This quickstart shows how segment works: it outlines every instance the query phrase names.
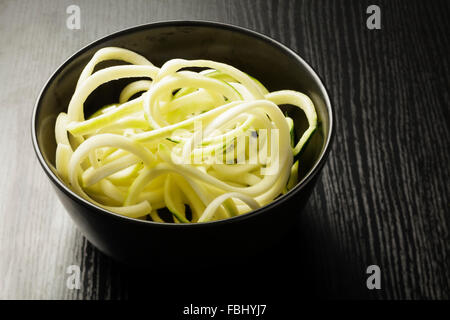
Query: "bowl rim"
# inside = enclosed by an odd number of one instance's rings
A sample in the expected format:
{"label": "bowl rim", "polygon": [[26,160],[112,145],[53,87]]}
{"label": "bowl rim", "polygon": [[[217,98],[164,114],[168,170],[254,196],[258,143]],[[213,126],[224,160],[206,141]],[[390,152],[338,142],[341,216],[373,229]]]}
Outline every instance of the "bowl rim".
{"label": "bowl rim", "polygon": [[[172,228],[200,228],[215,225],[220,225],[234,223],[255,217],[287,201],[303,190],[308,183],[318,174],[325,163],[331,148],[331,144],[334,136],[334,125],[333,108],[328,93],[321,79],[312,67],[297,53],[285,45],[264,34],[239,26],[227,23],[204,20],[166,20],[162,21],[142,24],[120,30],[100,38],[86,45],[74,53],[61,64],[51,75],[41,90],[37,98],[32,112],[31,125],[32,144],[39,162],[49,178],[60,190],[73,200],[84,206],[87,206],[97,213],[107,215],[125,222],[143,225],[151,225]],[[234,32],[238,32],[267,42],[278,49],[286,52],[304,66],[317,83],[323,96],[329,119],[329,130],[322,153],[319,158],[310,170],[296,186],[270,203],[260,208],[241,215],[236,216],[225,219],[205,222],[189,223],[176,223],[158,222],[133,218],[118,214],[100,207],[81,197],[66,186],[56,175],[50,168],[44,158],[37,141],[36,122],[42,97],[55,77],[73,60],[91,48],[115,37],[142,30],[168,26],[201,27],[208,27],[228,30]]]}

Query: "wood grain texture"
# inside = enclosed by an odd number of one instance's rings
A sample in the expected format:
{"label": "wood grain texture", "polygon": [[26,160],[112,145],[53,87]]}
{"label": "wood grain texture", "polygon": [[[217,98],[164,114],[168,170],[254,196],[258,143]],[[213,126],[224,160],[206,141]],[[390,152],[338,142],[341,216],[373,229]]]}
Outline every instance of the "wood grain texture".
{"label": "wood grain texture", "polygon": [[[175,287],[180,297],[189,296],[195,288],[201,292],[202,299],[224,298],[226,303],[248,303],[248,296],[269,300],[275,296],[287,299],[289,288],[296,288],[296,297],[315,298],[450,299],[449,182],[450,145],[449,136],[449,77],[450,10],[448,1],[375,1],[382,8],[382,30],[371,31],[366,28],[366,9],[373,1],[294,0],[288,1],[76,1],[81,8],[82,30],[72,31],[65,27],[66,7],[75,1],[25,1],[0,1],[0,144],[2,152],[0,170],[0,299],[114,299],[155,298],[155,292],[168,295]],[[274,38],[295,50],[319,73],[329,91],[335,112],[336,134],[331,154],[315,191],[296,228],[275,251],[245,266],[250,272],[216,275],[224,270],[196,270],[179,280],[163,270],[135,271],[119,265],[98,251],[77,231],[54,194],[49,182],[35,158],[30,136],[31,111],[38,93],[51,73],[71,54],[95,39],[127,27],[169,19],[203,19],[230,23],[258,31]],[[379,264],[382,274],[382,290],[368,291],[365,284],[367,265]],[[67,290],[65,269],[72,264],[80,265],[83,281],[81,290]],[[238,301],[228,301],[224,292],[232,291]],[[214,277],[214,292],[208,277]]]}

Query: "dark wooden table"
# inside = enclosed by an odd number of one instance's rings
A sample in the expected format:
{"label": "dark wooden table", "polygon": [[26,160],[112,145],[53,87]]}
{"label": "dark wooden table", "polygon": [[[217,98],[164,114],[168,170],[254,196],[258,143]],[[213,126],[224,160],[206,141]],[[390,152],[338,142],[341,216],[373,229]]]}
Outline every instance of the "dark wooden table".
{"label": "dark wooden table", "polygon": [[[371,1],[333,1],[329,0],[287,1],[63,1],[4,1],[0,2],[0,151],[0,299],[145,299],[149,304],[158,302],[162,298],[187,303],[203,301],[244,304],[255,302],[271,304],[276,298],[294,301],[308,298],[450,299],[449,218],[449,72],[450,13],[448,1]],[[101,253],[83,238],[57,200],[48,180],[35,158],[30,136],[30,120],[33,104],[46,79],[69,55],[95,39],[127,27],[169,19],[203,19],[225,22],[249,28],[270,36],[292,48],[308,61],[322,78],[329,91],[335,112],[336,135],[330,156],[316,189],[296,228],[274,251],[238,268],[189,271],[181,275],[160,270],[136,271],[123,267]],[[81,30],[66,29],[66,7],[75,3],[81,8]],[[377,264],[381,271],[381,289],[369,291],[366,286],[366,267]],[[366,7],[375,3],[381,7],[381,30],[368,30]],[[68,265],[80,265],[82,281],[80,290],[69,290],[66,285]]]}

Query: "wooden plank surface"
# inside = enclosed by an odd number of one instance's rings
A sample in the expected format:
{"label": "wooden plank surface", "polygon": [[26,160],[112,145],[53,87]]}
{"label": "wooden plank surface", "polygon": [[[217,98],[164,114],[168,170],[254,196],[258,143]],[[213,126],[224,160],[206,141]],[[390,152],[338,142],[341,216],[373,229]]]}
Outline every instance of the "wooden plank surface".
{"label": "wooden plank surface", "polygon": [[[441,299],[450,299],[449,218],[449,73],[450,13],[448,1],[375,1],[382,9],[382,30],[366,29],[366,9],[373,1],[292,0],[288,1],[76,1],[81,9],[81,30],[66,29],[66,8],[75,1],[4,1],[0,3],[0,144],[1,148],[0,183],[0,299],[118,299],[154,297],[156,292],[168,294],[175,288],[178,294],[188,296],[195,287],[210,298],[231,290],[247,304],[246,298],[257,295],[269,301],[274,296],[287,297],[288,288],[295,288],[299,297],[316,298]],[[169,19],[202,19],[232,23],[269,35],[297,51],[319,73],[328,89],[335,109],[336,134],[331,155],[309,204],[299,219],[297,230],[277,251],[252,263],[244,277],[233,273],[214,278],[214,290],[205,275],[212,275],[219,270],[203,270],[175,280],[173,275],[160,270],[139,273],[121,266],[103,255],[82,237],[58,201],[32,150],[30,134],[30,118],[35,99],[48,77],[67,57],[86,44],[110,33],[130,26]],[[382,290],[369,291],[366,287],[366,267],[373,264],[381,266]],[[69,290],[66,286],[66,267],[79,264],[82,274],[81,290]]]}

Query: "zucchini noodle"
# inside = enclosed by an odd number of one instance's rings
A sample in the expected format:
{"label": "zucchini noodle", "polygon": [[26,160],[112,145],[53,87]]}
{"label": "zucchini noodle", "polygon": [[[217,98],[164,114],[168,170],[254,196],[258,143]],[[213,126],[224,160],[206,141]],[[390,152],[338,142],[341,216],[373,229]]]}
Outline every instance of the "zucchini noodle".
{"label": "zucchini noodle", "polygon": [[[55,123],[56,157],[56,170],[61,180],[80,196],[98,206],[121,215],[163,223],[192,223],[219,220],[243,214],[266,205],[295,186],[299,178],[300,159],[294,157],[299,155],[317,128],[317,117],[314,105],[309,97],[302,93],[289,90],[270,92],[257,80],[233,66],[209,60],[193,60],[175,59],[168,61],[159,68],[142,56],[126,49],[110,47],[98,50],[82,71],[66,112],[60,113]],[[86,119],[84,112],[85,100],[100,86],[111,81],[125,78],[146,78],[130,82],[121,90],[117,103],[98,107],[96,112]],[[279,105],[289,104],[299,108],[305,113],[309,127],[295,142],[294,120],[281,112]],[[97,64],[108,60],[118,60],[129,64],[107,67],[94,72]],[[195,73],[192,68],[202,70]]]}

